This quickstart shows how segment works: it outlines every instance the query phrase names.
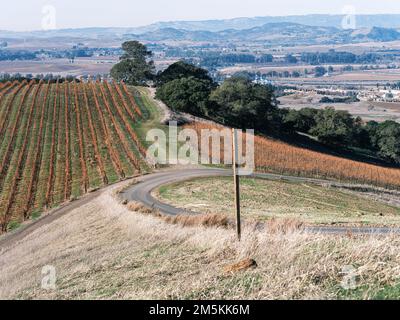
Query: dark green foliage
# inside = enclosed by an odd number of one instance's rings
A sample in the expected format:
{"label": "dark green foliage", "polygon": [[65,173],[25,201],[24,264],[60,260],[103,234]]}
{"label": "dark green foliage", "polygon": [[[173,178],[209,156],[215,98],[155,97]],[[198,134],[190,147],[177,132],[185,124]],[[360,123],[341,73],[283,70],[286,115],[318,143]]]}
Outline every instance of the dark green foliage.
{"label": "dark green foliage", "polygon": [[160,86],[170,81],[177,79],[193,77],[197,79],[209,81],[211,84],[212,80],[209,75],[207,70],[197,67],[191,64],[187,63],[183,61],[179,61],[174,63],[162,72],[159,73],[156,78],[157,85]]}
{"label": "dark green foliage", "polygon": [[369,138],[370,148],[378,149],[378,137],[379,123],[375,121],[370,121],[365,125],[364,129],[366,132]]}
{"label": "dark green foliage", "polygon": [[111,71],[111,75],[115,80],[123,81],[128,84],[133,85],[145,85],[147,81],[152,80],[153,78],[154,66],[153,61],[149,60],[152,55],[151,51],[148,51],[146,46],[136,41],[130,41],[123,43],[122,48],[124,52],[120,59],[121,61],[112,67]]}
{"label": "dark green foliage", "polygon": [[230,125],[242,128],[252,128],[264,132],[273,132],[280,128],[280,114],[278,111],[273,89],[268,86],[253,83],[249,80],[245,78],[232,78],[227,80],[212,93],[210,99],[218,105],[217,117],[220,122],[224,122]]}
{"label": "dark green foliage", "polygon": [[208,99],[212,89],[212,84],[209,80],[198,79],[194,77],[190,77],[188,78],[180,78],[168,82],[159,87],[157,91],[157,98],[161,100],[165,103],[172,109],[176,111],[185,112],[196,115],[203,115],[207,116],[209,112],[207,108],[208,104]]}
{"label": "dark green foliage", "polygon": [[320,77],[324,76],[327,72],[327,71],[324,67],[320,66],[317,66],[315,69],[315,75],[316,77]]}
{"label": "dark green foliage", "polygon": [[298,59],[292,55],[290,54],[289,54],[285,56],[285,62],[289,63],[294,64],[298,62]]}
{"label": "dark green foliage", "polygon": [[[250,76],[238,76],[225,80],[221,85],[217,86],[208,75],[207,71],[184,62],[177,62],[158,75],[157,83],[161,84],[157,90],[157,97],[163,101],[174,110],[193,114],[199,116],[203,116],[229,126],[245,129],[254,129],[260,133],[276,135],[277,134],[290,134],[294,139],[296,132],[304,133],[314,136],[323,144],[336,148],[349,148],[354,147],[372,150],[388,161],[400,163],[400,124],[392,121],[387,121],[383,123],[371,122],[364,124],[360,117],[354,118],[346,111],[338,111],[331,107],[321,110],[310,108],[304,108],[300,110],[278,109],[274,87],[253,83]],[[343,102],[354,97],[344,97],[337,100]],[[322,67],[322,74],[326,69]],[[327,97],[326,102],[332,100]]]}
{"label": "dark green foliage", "polygon": [[308,108],[304,108],[298,111],[290,109],[285,117],[285,122],[289,128],[293,128],[294,131],[297,131],[307,133],[317,124],[315,118],[318,112],[318,109]]}
{"label": "dark green foliage", "polygon": [[400,163],[400,124],[396,122],[392,121],[386,121],[378,125],[377,136],[376,138],[379,151],[382,156],[395,162]]}
{"label": "dark green foliage", "polygon": [[331,63],[344,63],[348,64],[353,63],[374,63],[378,61],[379,56],[375,54],[369,53],[365,53],[358,55],[354,54],[350,52],[343,52],[332,50],[327,51],[329,52],[308,52],[302,53],[301,57],[301,61],[307,63],[315,65]]}
{"label": "dark green foliage", "polygon": [[334,97],[332,98],[325,96],[321,98],[319,102],[322,103],[348,103],[359,102],[359,100],[356,96],[342,97]]}
{"label": "dark green foliage", "polygon": [[315,119],[316,125],[310,129],[310,133],[318,138],[322,142],[329,145],[346,145],[350,144],[353,138],[355,125],[355,121],[353,117],[346,111],[337,111],[332,108],[326,108],[325,110],[321,110],[316,114]]}

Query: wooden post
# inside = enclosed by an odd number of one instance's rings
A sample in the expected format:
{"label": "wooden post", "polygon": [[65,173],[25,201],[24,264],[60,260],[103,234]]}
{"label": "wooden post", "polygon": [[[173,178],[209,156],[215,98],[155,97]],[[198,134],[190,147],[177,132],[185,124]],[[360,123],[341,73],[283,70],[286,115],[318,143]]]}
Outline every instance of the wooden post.
{"label": "wooden post", "polygon": [[240,242],[241,238],[241,227],[240,204],[240,180],[238,172],[239,167],[238,165],[239,153],[238,140],[237,129],[232,129],[232,137],[233,137],[232,141],[233,149],[232,147],[233,153],[233,171],[234,179],[235,199],[236,217],[237,223],[236,221],[238,241],[239,240]]}

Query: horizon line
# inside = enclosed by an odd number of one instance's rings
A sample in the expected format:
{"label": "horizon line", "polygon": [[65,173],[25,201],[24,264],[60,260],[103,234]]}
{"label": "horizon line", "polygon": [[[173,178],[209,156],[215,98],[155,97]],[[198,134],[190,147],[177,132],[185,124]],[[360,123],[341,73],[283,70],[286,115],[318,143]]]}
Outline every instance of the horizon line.
{"label": "horizon line", "polygon": [[[70,30],[95,29],[138,29],[147,27],[156,24],[163,23],[186,22],[197,22],[218,21],[242,19],[251,19],[271,17],[293,17],[316,16],[347,16],[343,13],[310,13],[308,14],[301,14],[279,15],[273,15],[251,16],[240,16],[229,18],[218,18],[208,19],[190,20],[186,19],[168,20],[162,20],[153,22],[148,24],[137,26],[92,26],[70,27],[65,27],[48,30],[37,29],[21,30],[4,29],[0,29],[0,32],[23,33],[46,32],[52,32]],[[382,16],[389,15],[393,16],[398,15],[400,16],[400,13],[360,13],[355,16]]]}

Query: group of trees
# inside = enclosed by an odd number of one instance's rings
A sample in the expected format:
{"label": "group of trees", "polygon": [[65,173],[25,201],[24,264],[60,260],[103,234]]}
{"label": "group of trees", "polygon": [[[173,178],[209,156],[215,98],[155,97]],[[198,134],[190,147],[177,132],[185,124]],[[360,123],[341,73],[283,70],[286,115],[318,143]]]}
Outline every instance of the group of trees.
{"label": "group of trees", "polygon": [[379,56],[375,54],[370,53],[357,55],[349,52],[343,52],[332,50],[327,51],[329,52],[310,52],[302,53],[300,60],[303,62],[315,65],[321,64],[334,63],[342,63],[346,64],[361,63],[375,63],[379,60]]}
{"label": "group of trees", "polygon": [[354,95],[350,96],[340,97],[334,97],[332,98],[327,96],[323,96],[320,100],[319,102],[322,103],[348,103],[359,102],[360,100]]}
{"label": "group of trees", "polygon": [[208,75],[207,71],[182,61],[173,64],[164,71],[158,74],[156,82],[158,84],[157,97],[173,109],[177,111],[186,112],[199,116],[203,116],[225,124],[241,128],[253,128],[260,131],[269,132],[274,129],[279,129],[276,125],[278,122],[279,112],[272,87],[270,87],[258,84],[254,84],[251,80],[245,77],[235,77],[225,80],[221,85],[217,85]]}
{"label": "group of trees", "polygon": [[212,91],[216,86],[206,70],[197,67],[182,61],[173,64],[155,77],[155,82],[158,88],[157,91],[157,97],[176,111],[186,112],[200,116],[208,116],[210,109],[210,102],[209,98]]}
{"label": "group of trees", "polygon": [[5,50],[0,50],[0,61],[5,61],[24,60],[32,60],[36,58],[36,54],[33,52],[26,50],[19,50],[15,51]]}
{"label": "group of trees", "polygon": [[321,142],[327,145],[335,147],[357,147],[365,149],[369,149],[378,153],[381,157],[393,162],[400,163],[400,124],[394,121],[387,121],[380,123],[373,121],[367,122],[365,125],[360,117],[354,118],[348,111],[339,111],[330,107],[325,109],[304,108],[297,111],[292,109],[286,111],[287,113],[284,118],[284,122],[287,130],[292,130],[309,134],[316,137]]}
{"label": "group of trees", "polygon": [[210,54],[206,56],[202,57],[200,64],[205,67],[216,68],[214,67],[232,65],[238,63],[268,63],[273,62],[274,58],[271,54],[263,54],[258,56],[251,54],[236,54],[233,53],[229,54]]}
{"label": "group of trees", "polygon": [[121,62],[112,68],[112,76],[117,79],[133,85],[141,85],[151,80],[157,85],[157,97],[174,110],[208,118],[223,124],[240,128],[252,128],[261,133],[270,134],[285,134],[294,135],[298,132],[304,133],[314,136],[322,143],[335,148],[359,147],[376,151],[383,158],[400,163],[400,124],[393,121],[387,121],[382,123],[372,122],[364,123],[359,117],[355,118],[347,111],[338,111],[332,108],[320,109],[305,108],[298,111],[279,108],[275,96],[274,88],[268,85],[254,83],[249,77],[238,76],[227,79],[219,85],[213,81],[206,70],[183,61],[176,62],[163,71],[155,75],[151,54],[144,45],[135,41],[123,44],[125,53],[121,58]]}

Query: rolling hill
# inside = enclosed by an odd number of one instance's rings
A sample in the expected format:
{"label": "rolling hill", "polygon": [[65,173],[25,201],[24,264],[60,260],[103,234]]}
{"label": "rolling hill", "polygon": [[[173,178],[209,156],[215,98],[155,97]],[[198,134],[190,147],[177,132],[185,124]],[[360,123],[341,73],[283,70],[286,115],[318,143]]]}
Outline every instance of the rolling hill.
{"label": "rolling hill", "polygon": [[391,41],[400,40],[400,33],[395,29],[377,27],[354,30],[345,30],[332,27],[312,26],[295,23],[282,22],[278,23],[270,23],[260,26],[248,29],[241,30],[229,29],[217,32],[203,31],[193,31],[168,27],[141,34],[136,34],[124,35],[129,38],[129,37],[144,41],[216,41],[225,42],[229,41],[234,42],[260,42],[283,45],[320,44],[351,43],[377,41]]}
{"label": "rolling hill", "polygon": [[141,95],[137,93],[133,94],[124,84],[92,82],[87,83],[67,82],[48,83],[33,81],[28,81],[0,84],[0,170],[0,223],[1,231],[6,231],[23,220],[36,216],[45,208],[50,208],[64,202],[72,200],[90,191],[147,170],[147,164],[142,160],[145,151],[135,129],[143,119]]}

